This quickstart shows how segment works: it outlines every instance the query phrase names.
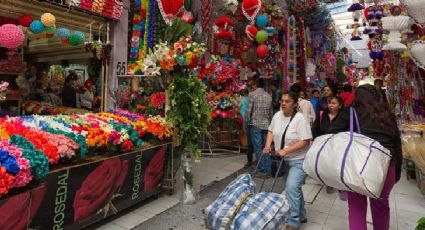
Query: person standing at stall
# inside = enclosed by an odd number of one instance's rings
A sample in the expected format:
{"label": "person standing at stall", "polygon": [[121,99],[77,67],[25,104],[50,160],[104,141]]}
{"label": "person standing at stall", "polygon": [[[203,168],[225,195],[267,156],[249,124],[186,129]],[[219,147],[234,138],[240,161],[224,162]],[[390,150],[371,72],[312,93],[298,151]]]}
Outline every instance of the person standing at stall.
{"label": "person standing at stall", "polygon": [[281,106],[281,110],[275,114],[268,129],[267,141],[262,153],[267,154],[271,152],[272,142],[274,143],[274,149],[278,157],[284,157],[286,169],[288,172],[285,188],[285,195],[291,205],[290,216],[287,222],[287,230],[299,229],[301,223],[307,222],[306,210],[304,206],[304,199],[302,189],[302,185],[305,183],[306,175],[303,169],[303,165],[304,159],[309,147],[310,142],[312,138],[311,127],[309,123],[301,113],[297,111],[299,98],[297,93],[291,91],[288,93],[283,93],[280,100]]}
{"label": "person standing at stall", "polygon": [[[264,79],[260,78],[255,81],[255,87],[253,92],[249,93],[248,100],[248,107],[244,119],[245,121],[249,121],[248,129],[250,134],[250,138],[257,161],[260,157],[265,144],[267,132],[272,116],[273,109],[272,104],[272,97],[264,89]],[[263,157],[259,165],[257,174],[254,176],[259,177],[266,177],[270,176],[271,172],[271,161],[270,157]]]}
{"label": "person standing at stall", "polygon": [[75,87],[75,82],[77,78],[77,76],[73,73],[72,73],[68,75],[65,80],[65,84],[62,90],[62,105],[66,107],[77,108],[77,91]]}

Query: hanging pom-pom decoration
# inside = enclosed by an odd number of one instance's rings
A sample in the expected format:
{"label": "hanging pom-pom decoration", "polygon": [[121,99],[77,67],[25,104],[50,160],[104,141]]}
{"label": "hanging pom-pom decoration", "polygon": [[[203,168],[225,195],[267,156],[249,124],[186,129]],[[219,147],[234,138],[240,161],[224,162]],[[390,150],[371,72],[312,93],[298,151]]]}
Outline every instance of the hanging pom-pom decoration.
{"label": "hanging pom-pom decoration", "polygon": [[68,39],[69,35],[70,37],[70,33],[69,29],[65,28],[59,28],[56,33],[57,37],[60,39]]}
{"label": "hanging pom-pom decoration", "polygon": [[22,30],[22,29],[15,25],[11,24],[5,24],[1,26],[0,27],[0,46],[11,49],[19,47],[24,42],[25,38],[25,36]]}
{"label": "hanging pom-pom decoration", "polygon": [[69,35],[68,41],[69,39],[69,44],[72,44],[70,45],[76,46],[80,44],[84,41],[84,34],[82,32],[78,32],[78,31],[76,32],[70,36]]}
{"label": "hanging pom-pom decoration", "polygon": [[44,26],[49,27],[55,25],[55,16],[53,14],[49,13],[44,13],[41,17],[41,22],[42,22]]}
{"label": "hanging pom-pom decoration", "polygon": [[262,28],[266,26],[267,25],[269,21],[267,15],[263,14],[261,15],[259,15],[256,19],[256,24],[258,28]]}
{"label": "hanging pom-pom decoration", "polygon": [[269,50],[267,46],[263,44],[261,45],[259,45],[256,50],[256,53],[258,57],[262,59],[266,57],[269,52]]}
{"label": "hanging pom-pom decoration", "polygon": [[33,18],[29,15],[21,15],[19,18],[19,23],[20,25],[25,27],[29,27],[31,23],[33,20]]}
{"label": "hanging pom-pom decoration", "polygon": [[30,25],[30,31],[34,33],[34,34],[38,34],[44,31],[45,27],[43,23],[39,20],[34,20]]}

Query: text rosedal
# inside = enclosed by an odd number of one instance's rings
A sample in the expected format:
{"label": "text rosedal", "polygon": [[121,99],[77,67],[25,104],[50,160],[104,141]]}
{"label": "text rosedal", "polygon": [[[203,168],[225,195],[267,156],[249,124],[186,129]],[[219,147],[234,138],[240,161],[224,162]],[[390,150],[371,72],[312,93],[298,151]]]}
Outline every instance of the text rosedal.
{"label": "text rosedal", "polygon": [[54,223],[53,230],[62,230],[63,228],[65,218],[65,214],[67,195],[67,181],[69,174],[69,170],[66,170],[64,174],[58,176],[58,187],[56,192],[55,205],[54,212],[55,210]]}
{"label": "text rosedal", "polygon": [[142,164],[141,159],[142,161],[142,152],[140,155],[136,156],[135,166],[134,173],[134,178],[133,182],[134,182],[132,190],[133,191],[132,196],[132,200],[134,200],[138,198],[139,196],[139,191],[141,179]]}

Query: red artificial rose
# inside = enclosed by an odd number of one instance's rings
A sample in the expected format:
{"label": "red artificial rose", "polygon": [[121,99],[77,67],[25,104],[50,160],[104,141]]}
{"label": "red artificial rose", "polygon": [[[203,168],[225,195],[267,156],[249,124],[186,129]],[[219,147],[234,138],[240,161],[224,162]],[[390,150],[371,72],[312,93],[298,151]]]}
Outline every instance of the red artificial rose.
{"label": "red artificial rose", "polygon": [[164,146],[157,152],[156,152],[154,156],[150,162],[146,170],[144,177],[145,184],[144,187],[145,192],[148,192],[155,188],[160,182],[163,177],[163,172],[164,164],[165,160],[166,146]]}
{"label": "red artificial rose", "polygon": [[100,210],[109,202],[114,194],[116,194],[123,184],[128,171],[128,161],[122,161],[118,158],[114,158],[105,161],[89,174],[82,184],[80,189],[77,190],[73,205],[74,209],[74,221],[76,222],[81,221],[96,214]]}

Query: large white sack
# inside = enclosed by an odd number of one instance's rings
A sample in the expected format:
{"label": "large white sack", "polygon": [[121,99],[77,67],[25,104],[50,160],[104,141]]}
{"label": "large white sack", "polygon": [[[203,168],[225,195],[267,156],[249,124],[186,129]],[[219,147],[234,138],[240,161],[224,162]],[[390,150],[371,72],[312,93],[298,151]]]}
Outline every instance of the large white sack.
{"label": "large white sack", "polygon": [[351,191],[371,197],[376,198],[380,197],[386,177],[387,172],[391,158],[390,151],[382,146],[379,142],[357,133],[353,133],[352,141],[350,144],[350,132],[343,132],[336,134],[329,134],[316,138],[305,157],[303,169],[309,176],[326,185],[341,190]]}

